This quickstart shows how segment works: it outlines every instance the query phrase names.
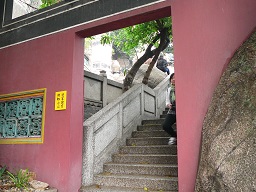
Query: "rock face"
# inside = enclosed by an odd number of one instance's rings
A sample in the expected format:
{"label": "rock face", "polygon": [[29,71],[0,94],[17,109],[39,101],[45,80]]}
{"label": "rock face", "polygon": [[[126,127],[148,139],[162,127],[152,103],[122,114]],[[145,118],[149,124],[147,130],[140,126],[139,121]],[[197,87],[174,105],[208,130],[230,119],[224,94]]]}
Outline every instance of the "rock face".
{"label": "rock face", "polygon": [[[156,67],[155,66],[152,70],[151,74],[150,74],[148,82],[148,86],[153,89],[154,88],[164,79],[166,78],[167,74],[166,74],[160,70]],[[148,66],[147,64],[143,64],[138,71],[135,76],[133,83],[133,85],[140,83],[142,83],[143,77],[144,79],[144,74],[145,74],[148,68]]]}
{"label": "rock face", "polygon": [[200,192],[252,192],[256,191],[256,29],[247,41],[239,48],[230,62],[219,83],[216,89],[206,116],[204,122],[202,134],[202,142],[201,157],[195,191]]}

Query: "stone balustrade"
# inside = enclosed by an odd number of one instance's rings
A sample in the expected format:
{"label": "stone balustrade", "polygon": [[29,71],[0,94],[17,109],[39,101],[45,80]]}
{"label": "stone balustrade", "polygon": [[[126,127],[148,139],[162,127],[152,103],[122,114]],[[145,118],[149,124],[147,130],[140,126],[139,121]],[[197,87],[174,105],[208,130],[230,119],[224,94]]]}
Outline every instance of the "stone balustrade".
{"label": "stone balustrade", "polygon": [[[165,92],[167,89],[169,81],[168,75],[158,86],[152,89],[143,84],[138,84],[134,86],[126,92],[116,98],[102,109],[86,120],[83,125],[84,126],[83,153],[83,162],[82,185],[87,186],[93,184],[93,178],[95,174],[102,172],[103,164],[111,160],[111,155],[118,150],[119,146],[124,145],[126,138],[130,137],[132,132],[141,124],[142,119],[149,119],[159,117],[165,106],[165,99],[166,95]],[[90,82],[85,82],[85,87],[87,89]],[[111,98],[105,92],[107,98]]]}
{"label": "stone balustrade", "polygon": [[115,100],[118,97],[122,95],[123,84],[116,82],[112,80],[108,79],[106,75],[99,75],[91,73],[87,71],[84,71],[84,120],[88,119],[88,118],[108,104]]}

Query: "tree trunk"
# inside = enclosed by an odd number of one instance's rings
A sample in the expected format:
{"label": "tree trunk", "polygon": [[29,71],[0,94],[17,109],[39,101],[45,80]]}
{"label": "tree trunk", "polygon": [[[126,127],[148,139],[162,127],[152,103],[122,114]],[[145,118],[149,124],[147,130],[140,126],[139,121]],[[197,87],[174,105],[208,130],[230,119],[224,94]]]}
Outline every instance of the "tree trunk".
{"label": "tree trunk", "polygon": [[[145,63],[148,59],[153,57],[153,59],[150,64],[146,73],[143,80],[143,83],[146,84],[148,83],[148,79],[150,74],[159,55],[168,45],[170,41],[169,38],[168,30],[165,28],[159,32],[161,33],[155,37],[153,41],[147,48],[143,56],[138,59],[129,71],[124,80],[124,88],[123,90],[124,92],[131,88],[134,78],[137,72],[143,63]],[[160,43],[157,49],[151,50],[151,49],[156,42],[160,37]]]}
{"label": "tree trunk", "polygon": [[156,53],[149,65],[147,70],[142,81],[143,84],[147,85],[148,84],[148,80],[150,75],[157,60],[160,54],[160,52],[158,53]]}
{"label": "tree trunk", "polygon": [[129,71],[124,80],[124,87],[123,92],[124,92],[131,88],[134,78],[137,72],[143,63],[145,63],[148,59],[153,57],[155,53],[155,49],[153,50],[151,50],[151,49],[156,41],[160,38],[160,35],[157,35],[151,44],[150,43],[142,57],[139,58],[132,67]]}
{"label": "tree trunk", "polygon": [[167,29],[163,29],[160,34],[160,43],[158,48],[156,49],[155,54],[151,62],[150,63],[148,68],[144,76],[142,83],[146,85],[148,84],[148,80],[154,66],[161,52],[162,51],[167,47],[170,42],[169,37],[168,39],[168,34]]}
{"label": "tree trunk", "polygon": [[146,51],[143,56],[138,59],[129,71],[124,80],[124,92],[131,88],[134,78],[137,72],[143,63],[144,63],[150,58],[153,56],[149,51],[149,53]]}

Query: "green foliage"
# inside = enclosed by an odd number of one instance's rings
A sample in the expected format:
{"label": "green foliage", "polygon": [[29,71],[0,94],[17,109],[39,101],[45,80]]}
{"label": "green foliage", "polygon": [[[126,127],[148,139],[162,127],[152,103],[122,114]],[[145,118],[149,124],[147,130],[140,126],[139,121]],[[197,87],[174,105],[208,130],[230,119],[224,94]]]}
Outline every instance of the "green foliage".
{"label": "green foliage", "polygon": [[112,43],[112,39],[111,36],[107,35],[108,34],[104,34],[101,36],[100,43],[104,45],[107,44],[111,44]]}
{"label": "green foliage", "polygon": [[84,49],[89,49],[91,45],[93,39],[96,39],[93,37],[87,37],[89,38],[85,38],[84,41]]}
{"label": "green foliage", "polygon": [[41,3],[40,9],[43,8],[50,6],[61,1],[62,0],[41,0],[42,4]]}
{"label": "green foliage", "polygon": [[[110,44],[112,43],[121,50],[125,53],[131,56],[132,56],[136,55],[136,51],[142,52],[140,51],[145,51],[147,45],[148,45],[153,42],[154,38],[158,35],[163,28],[167,28],[168,30],[169,37],[171,40],[172,34],[172,24],[170,16],[165,18],[163,18],[156,21],[152,21],[128,27],[114,31],[108,34],[103,35],[101,39],[101,43],[104,45],[105,44]],[[158,40],[154,45],[156,48],[159,44]]]}
{"label": "green foliage", "polygon": [[0,169],[0,179],[1,179],[6,170],[6,166],[2,167]]}
{"label": "green foliage", "polygon": [[18,174],[12,174],[11,172],[7,171],[7,173],[9,176],[9,177],[18,189],[19,188],[27,188],[30,176],[29,177],[28,171],[29,173],[28,169],[24,170],[20,169],[17,173]]}
{"label": "green foliage", "polygon": [[124,69],[123,73],[125,77],[128,73],[130,71],[128,69]]}

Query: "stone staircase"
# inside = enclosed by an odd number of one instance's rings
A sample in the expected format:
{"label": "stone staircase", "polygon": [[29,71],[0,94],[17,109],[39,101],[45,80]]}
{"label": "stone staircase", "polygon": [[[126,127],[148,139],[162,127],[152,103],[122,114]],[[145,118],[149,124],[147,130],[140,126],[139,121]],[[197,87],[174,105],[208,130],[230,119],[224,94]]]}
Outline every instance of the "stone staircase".
{"label": "stone staircase", "polygon": [[168,144],[169,137],[167,133],[162,130],[162,124],[165,115],[161,115],[160,119],[148,120],[143,120],[142,125],[137,127],[137,131],[132,132],[132,137],[127,139],[126,145],[119,148],[119,153],[112,156],[112,162],[105,163],[103,169],[103,173],[99,174],[94,177],[95,185],[81,188],[79,192],[100,192],[98,191],[107,192],[143,192],[147,191],[152,192],[173,192],[178,191],[178,181],[177,150],[176,145],[170,146]]}

